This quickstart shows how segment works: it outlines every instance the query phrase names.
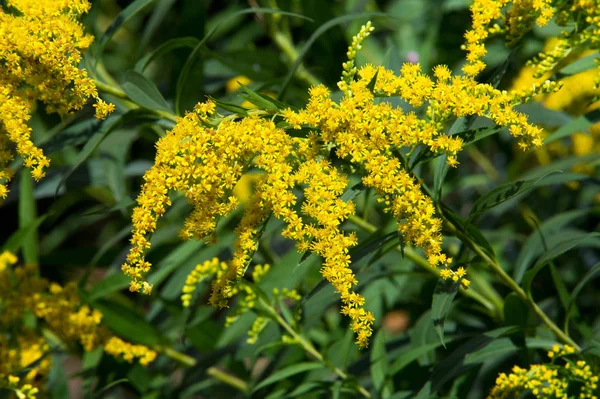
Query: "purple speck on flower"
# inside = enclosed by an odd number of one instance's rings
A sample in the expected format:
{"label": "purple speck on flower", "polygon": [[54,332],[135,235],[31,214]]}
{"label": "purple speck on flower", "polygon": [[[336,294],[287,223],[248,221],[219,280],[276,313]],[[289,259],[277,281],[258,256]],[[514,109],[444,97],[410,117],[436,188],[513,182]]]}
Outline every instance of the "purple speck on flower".
{"label": "purple speck on flower", "polygon": [[411,63],[415,64],[419,62],[419,54],[415,51],[409,51],[406,56],[407,61],[410,63]]}

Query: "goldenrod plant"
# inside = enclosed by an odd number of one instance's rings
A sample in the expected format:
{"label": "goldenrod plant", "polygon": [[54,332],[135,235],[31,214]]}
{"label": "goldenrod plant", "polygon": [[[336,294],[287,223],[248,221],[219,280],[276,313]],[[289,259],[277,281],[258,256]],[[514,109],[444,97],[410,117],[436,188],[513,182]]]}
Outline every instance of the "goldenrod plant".
{"label": "goldenrod plant", "polygon": [[75,0],[9,0],[0,2],[0,218],[3,222],[0,250],[0,397],[35,398],[55,397],[458,398],[598,398],[600,367],[599,296],[594,284],[600,270],[598,66],[600,6],[596,0],[390,0],[355,2],[265,1],[238,2]]}

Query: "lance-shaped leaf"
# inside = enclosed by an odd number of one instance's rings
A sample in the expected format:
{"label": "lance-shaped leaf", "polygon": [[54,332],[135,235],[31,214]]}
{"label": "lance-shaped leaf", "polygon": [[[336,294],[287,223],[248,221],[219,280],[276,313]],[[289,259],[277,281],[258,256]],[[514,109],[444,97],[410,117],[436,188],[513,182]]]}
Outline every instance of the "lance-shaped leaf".
{"label": "lance-shaped leaf", "polygon": [[125,73],[125,82],[121,86],[129,98],[142,107],[152,110],[160,110],[170,112],[170,109],[168,104],[153,82],[138,72],[132,70]]}
{"label": "lance-shaped leaf", "polygon": [[504,184],[492,190],[476,200],[470,212],[467,222],[468,223],[478,216],[490,209],[515,197],[525,192],[533,187],[545,177],[554,172],[553,170],[537,178],[529,180],[521,180]]}
{"label": "lance-shaped leaf", "polygon": [[441,342],[445,347],[444,340],[444,325],[445,319],[451,307],[453,300],[457,293],[460,285],[460,282],[455,282],[451,279],[445,280],[441,278],[437,281],[433,296],[432,305],[431,319],[437,334]]}

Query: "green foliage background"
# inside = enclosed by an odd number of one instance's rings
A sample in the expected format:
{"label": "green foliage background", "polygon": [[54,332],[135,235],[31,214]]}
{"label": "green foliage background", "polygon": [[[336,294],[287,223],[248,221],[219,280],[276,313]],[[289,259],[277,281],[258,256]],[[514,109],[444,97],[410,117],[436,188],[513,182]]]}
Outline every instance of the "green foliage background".
{"label": "green foliage background", "polygon": [[[42,275],[56,281],[79,280],[84,300],[103,312],[105,323],[123,338],[142,344],[173,349],[171,356],[161,355],[148,369],[116,360],[98,350],[83,354],[81,365],[72,366],[74,356],[58,349],[49,383],[52,397],[66,397],[70,378],[78,382],[69,388],[89,397],[291,397],[356,397],[352,381],[357,381],[377,398],[485,398],[499,372],[545,360],[544,352],[558,341],[519,298],[493,274],[478,252],[465,248],[457,238],[447,237],[445,243],[466,264],[478,290],[495,300],[488,309],[468,296],[449,294],[433,275],[400,250],[394,220],[383,213],[370,189],[355,192],[358,212],[370,225],[346,224],[347,230],[357,230],[360,244],[352,256],[360,290],[377,319],[370,347],[359,352],[331,287],[320,283],[319,260],[313,256],[306,259],[279,235],[283,225],[271,219],[254,260],[273,264],[272,271],[259,287],[266,292],[274,288],[297,288],[303,296],[299,329],[330,363],[352,376],[344,381],[298,347],[281,344],[282,329],[271,323],[253,346],[245,342],[253,317],[250,313],[228,328],[223,328],[226,312],[207,306],[208,285],[204,284],[189,311],[182,309],[179,298],[187,274],[199,263],[216,255],[225,260],[231,253],[233,230],[241,215],[235,213],[219,224],[219,239],[215,245],[179,241],[178,232],[188,208],[184,200],[174,202],[154,237],[149,259],[155,266],[149,278],[156,288],[151,297],[128,293],[129,280],[119,270],[128,249],[131,211],[145,172],[153,162],[154,144],[174,122],[142,109],[133,109],[130,102],[105,95],[117,105],[118,113],[101,122],[94,119],[91,106],[68,121],[38,112],[32,121],[34,139],[52,159],[52,168],[38,185],[22,170],[0,212],[3,247],[20,250],[25,263],[40,263]],[[442,62],[458,71],[465,54],[459,49],[470,22],[467,0],[323,1],[318,0],[256,1],[137,0],[133,1],[96,1],[84,22],[97,39],[85,65],[101,82],[111,75],[131,99],[144,108],[181,113],[209,96],[240,105],[239,92],[226,93],[225,83],[240,74],[251,78],[250,89],[278,94],[294,64],[277,40],[277,29],[288,29],[305,71],[334,90],[350,39],[369,18],[377,28],[358,56],[358,64],[371,63],[398,71],[404,61],[417,58],[425,71]],[[595,273],[600,269],[599,235],[598,177],[579,176],[567,171],[581,161],[599,164],[599,153],[582,160],[572,157],[542,167],[518,148],[505,131],[485,138],[459,155],[460,168],[448,171],[445,180],[433,180],[445,166],[441,158],[414,169],[459,227],[474,208],[482,212],[471,220],[467,233],[486,254],[493,253],[499,265],[561,327],[568,315],[571,337],[583,346],[588,362],[597,365],[600,352],[600,292]],[[507,87],[526,60],[542,49],[545,38],[557,34],[553,26],[531,32],[515,50],[506,49],[501,41],[489,43],[488,69],[479,80],[498,80],[500,87]],[[563,129],[564,137],[577,130],[581,120],[538,104],[524,106],[532,121]],[[306,104],[308,83],[298,73],[292,78],[282,99],[294,106]],[[285,10],[302,16],[247,12],[249,5]],[[479,119],[453,127],[459,131],[489,126]],[[511,198],[518,180],[527,180],[532,186]],[[573,190],[563,183],[578,180],[581,188]],[[583,124],[595,123],[594,115],[586,115]],[[490,191],[506,183],[504,191]]]}

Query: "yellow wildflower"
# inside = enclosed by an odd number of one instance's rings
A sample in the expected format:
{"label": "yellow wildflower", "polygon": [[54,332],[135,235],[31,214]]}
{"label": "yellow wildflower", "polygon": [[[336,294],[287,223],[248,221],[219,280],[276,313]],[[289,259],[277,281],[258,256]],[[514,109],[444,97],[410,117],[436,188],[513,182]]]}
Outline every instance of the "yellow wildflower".
{"label": "yellow wildflower", "polygon": [[[575,348],[566,345],[562,348],[555,344],[547,356],[552,360],[552,364],[533,364],[527,370],[514,365],[510,374],[502,373],[497,377],[495,385],[486,399],[504,399],[516,397],[525,392],[529,391],[535,397],[540,399],[551,398],[565,398],[575,394],[577,398],[586,399],[597,399],[598,381],[599,377],[593,373],[590,367],[585,361],[581,360],[574,362],[564,357],[575,353]],[[564,366],[554,362],[559,358],[563,358]],[[578,386],[578,392],[569,388],[572,386]]]}
{"label": "yellow wildflower", "polygon": [[[129,361],[135,356],[144,365],[153,360],[156,355],[154,351],[144,346],[128,344],[115,337],[102,323],[102,313],[81,303],[75,282],[62,286],[39,277],[39,270],[34,266],[21,266],[13,267],[17,259],[11,252],[5,252],[0,255],[0,307],[3,311],[0,315],[0,326],[6,334],[0,336],[0,380],[26,368],[30,368],[21,382],[37,387],[41,386],[48,375],[51,363],[46,335],[25,326],[24,320],[33,316],[42,321],[52,334],[65,342],[79,343],[85,351],[108,345],[107,351],[115,356],[123,356]],[[120,343],[121,351],[117,350],[116,343]],[[19,389],[26,390],[22,385]]]}
{"label": "yellow wildflower", "polygon": [[[88,0],[9,0],[6,8],[0,8],[0,60],[3,66],[0,72],[0,185],[0,198],[6,197],[7,190],[6,186],[12,175],[8,169],[8,164],[13,158],[13,154],[6,143],[13,143],[25,166],[32,170],[32,175],[37,181],[43,177],[50,162],[40,149],[35,146],[30,139],[31,129],[27,123],[37,101],[44,104],[47,112],[66,116],[83,107],[90,97],[97,98],[97,91],[93,82],[88,76],[86,71],[78,68],[81,58],[81,52],[86,50],[92,43],[94,37],[85,34],[83,26],[76,19],[91,8]],[[98,99],[99,116],[105,115],[113,106]]]}

